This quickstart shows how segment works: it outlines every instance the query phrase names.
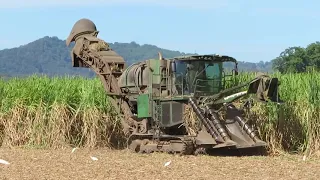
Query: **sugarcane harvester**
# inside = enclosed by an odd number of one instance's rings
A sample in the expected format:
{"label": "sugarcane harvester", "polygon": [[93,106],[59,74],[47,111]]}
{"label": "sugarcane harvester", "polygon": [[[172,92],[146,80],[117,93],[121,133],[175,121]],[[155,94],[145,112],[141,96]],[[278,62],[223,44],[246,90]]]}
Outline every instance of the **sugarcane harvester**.
{"label": "sugarcane harvester", "polygon": [[[109,98],[111,103],[121,117],[124,131],[128,139],[128,148],[136,152],[162,152],[188,154],[196,154],[207,150],[226,147],[233,148],[243,148],[262,147],[266,146],[266,142],[262,141],[245,120],[243,110],[236,107],[233,101],[248,95],[255,95],[257,100],[278,102],[278,78],[271,78],[265,74],[261,74],[249,82],[226,89],[227,78],[231,79],[238,74],[237,67],[237,62],[233,57],[214,55],[202,55],[184,56],[166,59],[159,53],[159,58],[147,60],[135,63],[127,67],[123,58],[108,46],[110,45],[97,37],[98,33],[96,26],[90,19],[79,19],[74,25],[66,41],[67,46],[74,42],[74,46],[71,52],[72,66],[77,67],[91,68],[100,79]],[[227,76],[222,66],[225,62],[233,62],[236,68]],[[239,92],[237,90],[245,86],[249,86],[248,90]]]}

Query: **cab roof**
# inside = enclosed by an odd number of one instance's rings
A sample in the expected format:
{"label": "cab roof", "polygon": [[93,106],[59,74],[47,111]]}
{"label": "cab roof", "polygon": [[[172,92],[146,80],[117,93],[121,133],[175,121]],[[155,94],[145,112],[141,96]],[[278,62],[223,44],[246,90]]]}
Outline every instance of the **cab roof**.
{"label": "cab roof", "polygon": [[169,59],[174,60],[208,60],[208,61],[212,60],[218,62],[227,62],[229,61],[237,63],[237,60],[235,58],[228,56],[224,55],[212,54],[207,54],[205,55],[195,55],[183,56],[179,56],[171,58]]}

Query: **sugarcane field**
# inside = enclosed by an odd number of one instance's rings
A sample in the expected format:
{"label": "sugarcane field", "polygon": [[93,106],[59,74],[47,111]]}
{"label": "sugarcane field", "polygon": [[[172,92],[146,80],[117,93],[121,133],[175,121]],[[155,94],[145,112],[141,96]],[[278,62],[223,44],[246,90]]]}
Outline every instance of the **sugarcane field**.
{"label": "sugarcane field", "polygon": [[[30,1],[29,5],[13,0],[0,7],[0,17],[6,28],[0,30],[0,122],[0,165],[1,179],[146,179],[318,179],[320,163],[320,44],[316,39],[320,26],[311,22],[318,18],[315,3],[299,13],[293,10],[297,2],[290,5],[279,3],[276,8],[274,3],[224,2],[200,0],[196,1],[163,1],[159,2],[135,1],[78,2],[64,1]],[[289,16],[304,24],[298,26]]]}

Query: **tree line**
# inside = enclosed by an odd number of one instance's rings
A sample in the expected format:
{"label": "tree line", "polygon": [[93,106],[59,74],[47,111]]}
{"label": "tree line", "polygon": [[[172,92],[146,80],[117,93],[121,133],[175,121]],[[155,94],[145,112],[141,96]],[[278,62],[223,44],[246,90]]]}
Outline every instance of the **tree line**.
{"label": "tree line", "polygon": [[317,41],[317,42],[309,44],[306,48],[301,47],[297,46],[293,47],[290,47],[281,52],[279,56],[272,60],[272,67],[273,69],[282,73],[300,73],[314,71],[319,71],[320,69],[320,42]]}
{"label": "tree line", "polygon": [[[90,77],[94,77],[96,75],[90,69],[76,68],[71,67],[70,51],[72,47],[66,47],[65,41],[61,40],[56,37],[49,37],[47,36],[22,46],[10,49],[5,49],[0,51],[0,59],[1,63],[0,70],[0,76],[12,77],[15,76],[28,76],[34,74],[44,74],[49,76],[72,75],[78,75]],[[267,72],[278,71],[282,73],[297,73],[320,69],[320,42],[316,42],[309,45],[305,48],[299,47],[290,47],[284,50],[279,56],[272,60],[267,62],[263,62],[261,61],[256,63],[248,62],[239,62],[239,70],[243,72]],[[153,58],[157,58],[158,52],[162,53],[164,57],[170,58],[176,56],[189,55],[191,54],[161,48],[148,44],[140,45],[134,42],[128,43],[124,43],[114,42],[109,45],[120,55],[124,57],[128,65],[143,60]],[[226,66],[227,70],[234,67],[228,64]]]}

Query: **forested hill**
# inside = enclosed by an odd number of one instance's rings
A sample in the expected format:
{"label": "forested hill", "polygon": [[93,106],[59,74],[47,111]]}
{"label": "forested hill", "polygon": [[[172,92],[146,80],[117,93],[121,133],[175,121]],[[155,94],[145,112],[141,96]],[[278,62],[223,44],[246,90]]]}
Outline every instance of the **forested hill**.
{"label": "forested hill", "polygon": [[[10,49],[5,49],[0,51],[0,60],[1,64],[0,69],[0,76],[5,76],[9,77],[16,76],[23,76],[35,74],[45,74],[50,76],[61,75],[77,75],[92,76],[95,74],[88,69],[82,68],[74,68],[71,66],[70,51],[72,47],[67,48],[64,41],[59,39],[56,37],[49,37],[47,36],[37,40],[28,44],[18,47]],[[110,43],[111,48],[115,50],[119,55],[123,56],[128,64],[142,60],[145,60],[151,58],[157,58],[159,50],[163,55],[164,57],[168,58],[176,56],[187,55],[184,53],[160,48],[153,45],[140,45],[134,42],[128,43]],[[264,62],[257,63],[239,62],[239,67],[240,71],[271,71],[271,62],[262,63]],[[220,52],[212,52],[216,54]]]}

